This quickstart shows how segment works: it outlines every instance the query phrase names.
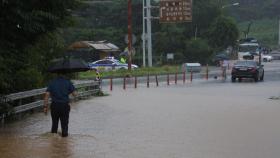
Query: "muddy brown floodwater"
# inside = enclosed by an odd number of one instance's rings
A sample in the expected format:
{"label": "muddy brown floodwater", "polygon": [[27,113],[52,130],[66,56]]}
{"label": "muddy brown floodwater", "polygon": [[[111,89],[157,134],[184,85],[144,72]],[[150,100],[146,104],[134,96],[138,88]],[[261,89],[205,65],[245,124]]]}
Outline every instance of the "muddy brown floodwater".
{"label": "muddy brown floodwater", "polygon": [[67,139],[49,133],[51,125],[50,115],[46,116],[42,113],[38,113],[13,123],[5,124],[0,127],[0,158],[7,158],[132,158],[280,158],[280,101],[268,99],[272,96],[280,96],[280,81],[253,83],[249,82],[239,83],[218,83],[182,84],[167,86],[144,88],[122,90],[117,88],[107,97],[92,98],[88,100],[81,101],[72,105],[69,128],[70,135]]}

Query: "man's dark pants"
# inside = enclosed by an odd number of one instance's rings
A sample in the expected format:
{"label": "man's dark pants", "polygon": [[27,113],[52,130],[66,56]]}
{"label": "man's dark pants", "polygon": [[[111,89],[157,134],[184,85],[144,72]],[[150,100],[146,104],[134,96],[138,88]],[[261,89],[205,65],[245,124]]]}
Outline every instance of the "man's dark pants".
{"label": "man's dark pants", "polygon": [[68,135],[68,129],[69,117],[70,107],[68,103],[52,103],[51,106],[51,111],[52,123],[52,127],[51,132],[53,133],[57,133],[58,127],[58,123],[60,119],[62,132],[62,137],[67,137]]}

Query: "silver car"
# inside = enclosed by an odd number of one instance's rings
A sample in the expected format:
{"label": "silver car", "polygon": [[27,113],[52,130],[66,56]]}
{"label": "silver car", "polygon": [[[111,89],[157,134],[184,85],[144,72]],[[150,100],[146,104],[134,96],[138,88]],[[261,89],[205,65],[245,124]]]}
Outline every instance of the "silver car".
{"label": "silver car", "polygon": [[[122,69],[128,69],[128,64],[126,63],[122,63],[118,60],[113,58],[104,58],[106,59],[102,59],[91,63],[89,65],[91,69],[95,69],[99,71],[108,71]],[[134,64],[131,64],[131,68],[134,69],[138,68],[138,66]]]}

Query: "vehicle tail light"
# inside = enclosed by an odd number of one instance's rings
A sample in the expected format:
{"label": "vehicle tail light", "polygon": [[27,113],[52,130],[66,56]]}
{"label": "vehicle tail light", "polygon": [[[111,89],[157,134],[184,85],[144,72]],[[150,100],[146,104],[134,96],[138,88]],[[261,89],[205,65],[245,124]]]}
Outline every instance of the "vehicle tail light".
{"label": "vehicle tail light", "polygon": [[256,68],[254,67],[249,67],[248,69],[252,72],[256,72]]}

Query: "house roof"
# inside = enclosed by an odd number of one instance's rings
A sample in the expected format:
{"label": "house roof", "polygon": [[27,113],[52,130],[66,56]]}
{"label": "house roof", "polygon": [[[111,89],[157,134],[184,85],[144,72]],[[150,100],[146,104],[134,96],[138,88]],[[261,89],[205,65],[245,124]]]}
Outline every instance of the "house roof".
{"label": "house roof", "polygon": [[111,43],[104,41],[80,41],[72,43],[69,47],[70,50],[84,48],[92,48],[96,50],[108,52],[113,52],[120,51],[120,49],[115,45]]}

